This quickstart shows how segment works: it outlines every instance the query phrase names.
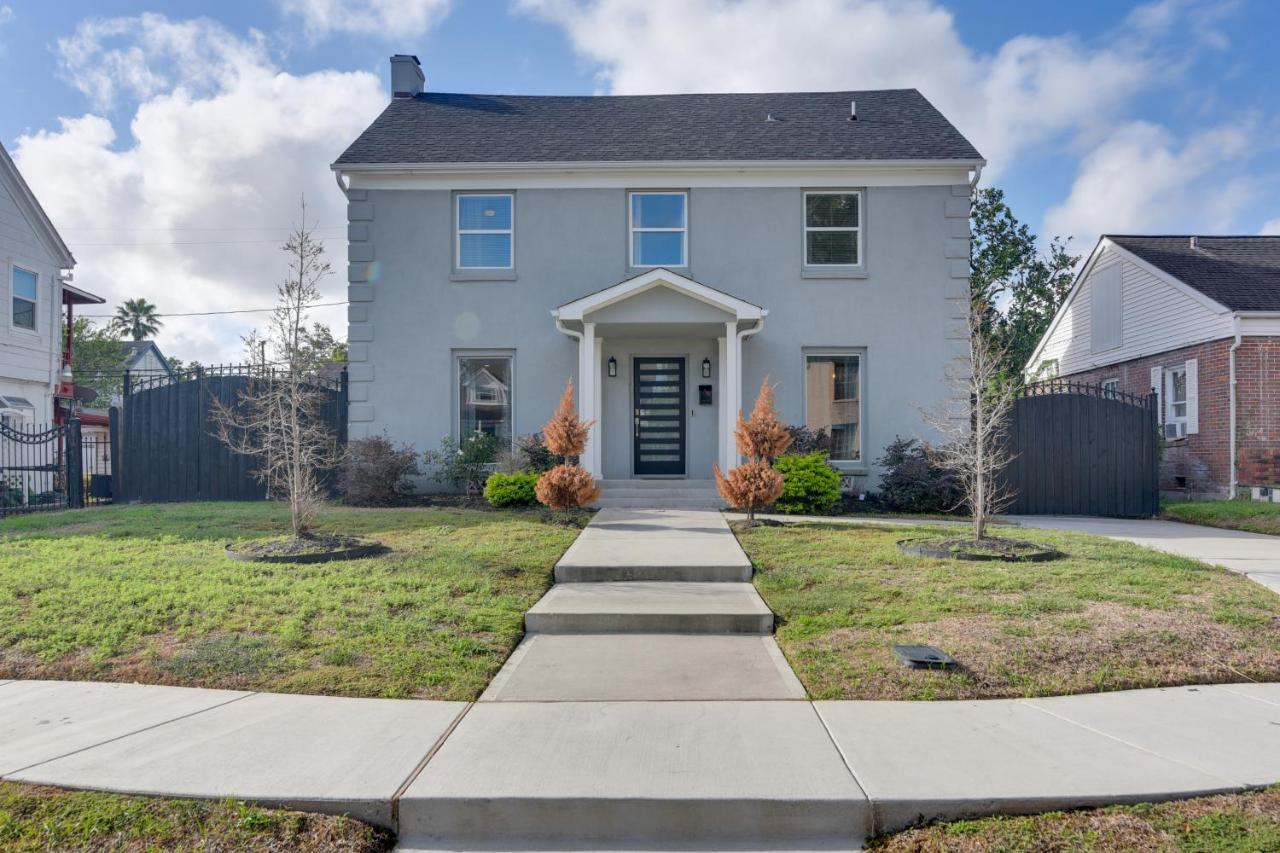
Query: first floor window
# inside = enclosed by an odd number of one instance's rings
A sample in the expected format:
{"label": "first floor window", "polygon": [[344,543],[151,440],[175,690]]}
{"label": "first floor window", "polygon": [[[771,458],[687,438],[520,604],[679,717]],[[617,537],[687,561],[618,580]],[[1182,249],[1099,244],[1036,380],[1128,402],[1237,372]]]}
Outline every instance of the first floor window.
{"label": "first floor window", "polygon": [[1169,368],[1167,375],[1168,413],[1168,421],[1172,423],[1186,422],[1188,413],[1187,382],[1187,373],[1185,365]]}
{"label": "first floor window", "polygon": [[805,192],[805,264],[813,266],[851,266],[860,264],[860,194],[856,192]]}
{"label": "first floor window", "polygon": [[682,267],[687,265],[687,194],[683,192],[633,192],[630,196],[629,222],[630,226],[630,262],[632,267]]}
{"label": "first floor window", "polygon": [[806,356],[805,403],[806,425],[809,429],[826,431],[832,438],[831,459],[838,461],[861,461],[862,440],[861,429],[861,356],[857,354],[812,354]]}
{"label": "first floor window", "polygon": [[459,194],[457,198],[457,266],[461,269],[513,269],[514,216],[512,194]]}
{"label": "first floor window", "polygon": [[460,411],[459,436],[462,440],[475,433],[481,433],[497,437],[504,444],[510,444],[512,436],[512,393],[513,359],[509,356],[459,356],[458,371]]}
{"label": "first floor window", "polygon": [[12,324],[17,327],[33,330],[36,328],[37,277],[35,273],[13,266],[12,275]]}
{"label": "first floor window", "polygon": [[1120,390],[1119,385],[1121,381],[1117,378],[1112,378],[1103,381],[1101,385],[1104,397],[1115,398],[1118,394]]}

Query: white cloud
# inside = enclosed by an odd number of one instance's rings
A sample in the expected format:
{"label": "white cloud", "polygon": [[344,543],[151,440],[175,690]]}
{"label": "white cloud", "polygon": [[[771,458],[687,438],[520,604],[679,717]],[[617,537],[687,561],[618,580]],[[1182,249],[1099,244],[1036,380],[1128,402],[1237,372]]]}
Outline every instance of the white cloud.
{"label": "white cloud", "polygon": [[[1016,36],[989,54],[973,50],[960,39],[951,13],[930,0],[799,0],[789,3],[755,0],[518,0],[519,7],[563,27],[577,52],[599,65],[602,89],[621,94],[662,92],[917,88],[957,124],[990,161],[992,176],[1007,167],[1020,153],[1066,134],[1070,139],[1098,135],[1138,91],[1154,82],[1159,64],[1138,35],[1125,36],[1094,46],[1070,36]],[[1177,12],[1168,2],[1150,16],[1164,21]]]}
{"label": "white cloud", "polygon": [[402,38],[421,35],[447,15],[451,0],[279,0],[284,12],[300,17],[309,37],[320,38],[336,33]]}
{"label": "white cloud", "polygon": [[8,5],[0,5],[0,25],[6,24],[12,21],[15,16],[12,8]]}
{"label": "white cloud", "polygon": [[1164,127],[1146,122],[1133,122],[1123,126],[1082,160],[1078,174],[1066,199],[1046,212],[1046,234],[1075,235],[1079,245],[1089,246],[1100,233],[1219,232],[1231,229],[1237,215],[1254,196],[1253,184],[1243,173],[1256,149],[1257,130],[1249,121],[1201,130],[1180,142]]}
{"label": "white cloud", "polygon": [[1276,218],[1265,222],[1259,231],[1259,235],[1273,235],[1280,236],[1280,218]]}
{"label": "white cloud", "polygon": [[[76,283],[107,298],[110,306],[127,297],[145,296],[164,312],[214,311],[271,305],[285,264],[279,245],[298,216],[298,197],[306,194],[309,219],[321,226],[336,273],[324,285],[327,302],[345,299],[345,202],[327,166],[388,101],[379,79],[369,72],[322,71],[298,76],[283,72],[270,61],[257,34],[242,38],[207,20],[175,22],[157,15],[89,21],[60,46],[64,72],[101,105],[129,97],[132,114],[127,137],[100,114],[60,119],[59,127],[19,136],[14,153],[21,170],[77,255]],[[263,320],[261,314],[168,320],[159,338],[165,352],[185,359],[236,360],[242,356],[238,336]],[[341,332],[345,326],[345,309],[333,308],[318,316]]]}

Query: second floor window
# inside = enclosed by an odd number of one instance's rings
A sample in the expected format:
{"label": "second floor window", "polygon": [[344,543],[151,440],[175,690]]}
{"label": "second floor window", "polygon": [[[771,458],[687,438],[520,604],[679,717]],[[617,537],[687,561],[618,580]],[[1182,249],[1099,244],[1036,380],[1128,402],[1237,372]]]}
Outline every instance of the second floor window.
{"label": "second floor window", "polygon": [[461,269],[512,269],[514,256],[513,246],[514,228],[513,196],[509,194],[459,194],[457,198],[457,266]]}
{"label": "second floor window", "polygon": [[805,192],[805,266],[855,266],[860,264],[860,192]]}
{"label": "second floor window", "polygon": [[634,267],[687,267],[687,192],[632,192],[630,196],[630,265]]}
{"label": "second floor window", "polygon": [[12,267],[12,324],[16,327],[32,330],[36,330],[37,283],[38,279],[35,273],[16,267]]}

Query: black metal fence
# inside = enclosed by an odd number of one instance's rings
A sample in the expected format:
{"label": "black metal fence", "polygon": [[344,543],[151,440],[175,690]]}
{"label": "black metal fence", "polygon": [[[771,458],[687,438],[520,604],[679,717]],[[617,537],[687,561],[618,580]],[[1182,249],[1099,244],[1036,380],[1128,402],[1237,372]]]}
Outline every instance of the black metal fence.
{"label": "black metal fence", "polygon": [[111,439],[108,433],[85,428],[78,419],[72,418],[61,424],[38,426],[0,421],[0,517],[26,513],[83,507],[112,502],[113,496]]}
{"label": "black metal fence", "polygon": [[1014,405],[1009,431],[1010,449],[1016,456],[1002,474],[1006,486],[1017,493],[1007,512],[1017,514],[1057,514],[1123,517],[1149,517],[1159,513],[1159,445],[1156,395],[1134,395],[1083,383],[1057,380],[1028,386]]}
{"label": "black metal fence", "polygon": [[[218,365],[197,368],[172,375],[125,376],[117,489],[121,500],[162,501],[256,500],[267,498],[265,486],[255,477],[257,458],[233,452],[216,436],[215,401],[233,410],[243,406],[244,395],[258,383],[272,381],[280,372],[257,365]],[[347,381],[345,369],[308,376],[308,383],[323,397],[318,416],[329,425],[339,443],[345,445],[347,437]]]}

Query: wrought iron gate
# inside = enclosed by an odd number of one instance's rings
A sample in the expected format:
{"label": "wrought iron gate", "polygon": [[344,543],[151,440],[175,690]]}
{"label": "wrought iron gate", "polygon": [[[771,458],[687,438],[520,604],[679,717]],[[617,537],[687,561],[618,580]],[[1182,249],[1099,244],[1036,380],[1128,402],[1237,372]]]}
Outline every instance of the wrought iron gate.
{"label": "wrought iron gate", "polygon": [[111,502],[113,495],[112,459],[110,435],[94,433],[86,434],[79,419],[71,418],[65,422],[50,426],[26,425],[0,418],[0,517],[24,513],[74,508]]}

